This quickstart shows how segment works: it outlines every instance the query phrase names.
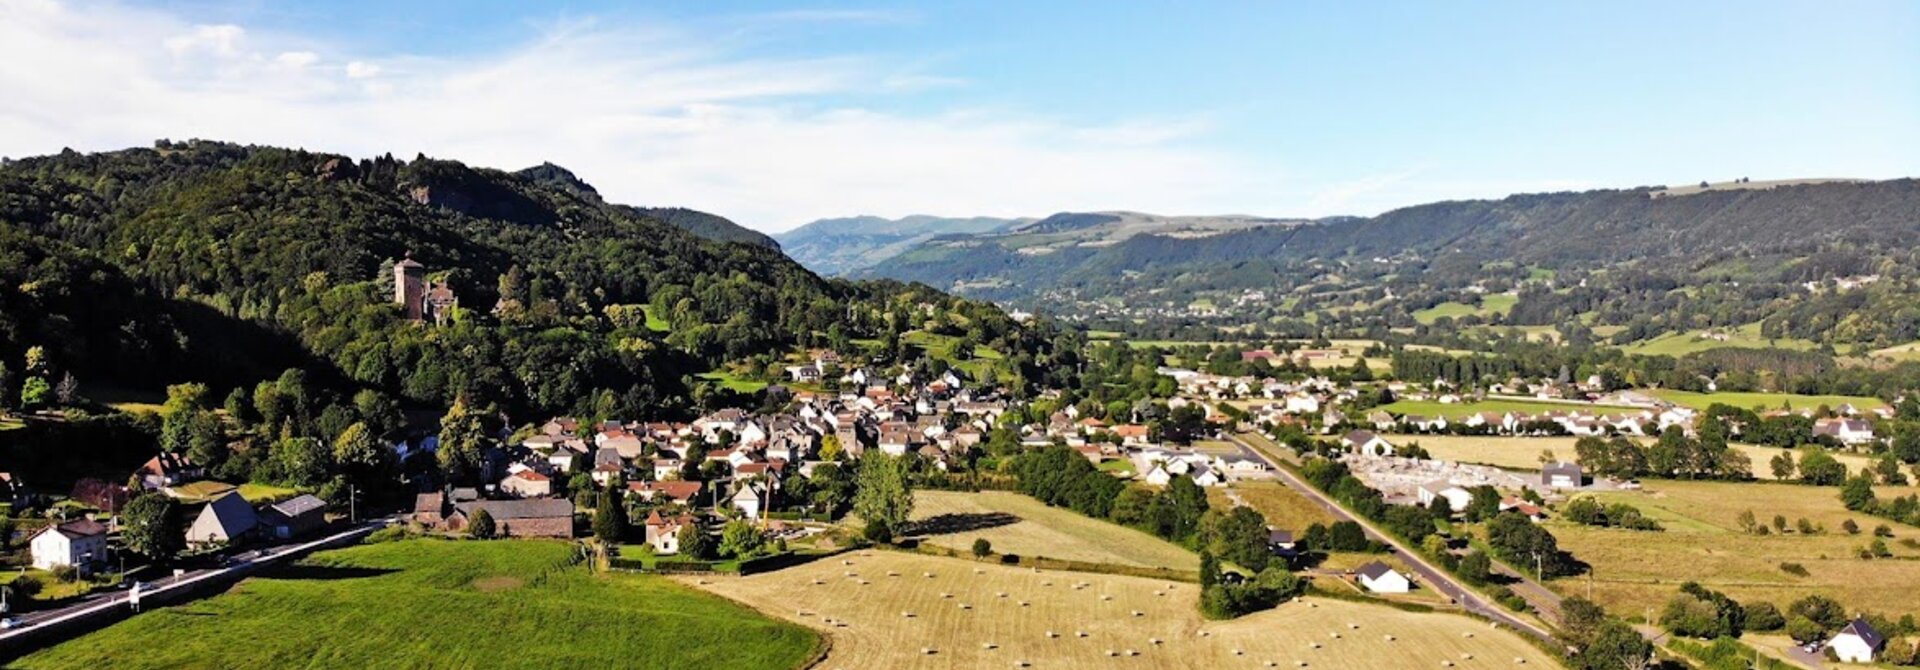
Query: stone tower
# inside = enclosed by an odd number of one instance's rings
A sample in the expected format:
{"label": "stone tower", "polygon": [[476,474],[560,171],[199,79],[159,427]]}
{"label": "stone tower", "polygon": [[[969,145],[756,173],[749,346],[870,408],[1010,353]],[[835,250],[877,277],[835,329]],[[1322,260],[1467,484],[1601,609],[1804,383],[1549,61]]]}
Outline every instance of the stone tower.
{"label": "stone tower", "polygon": [[425,319],[425,304],[427,285],[424,266],[408,257],[394,265],[394,301],[402,306],[405,317],[410,320],[419,321]]}

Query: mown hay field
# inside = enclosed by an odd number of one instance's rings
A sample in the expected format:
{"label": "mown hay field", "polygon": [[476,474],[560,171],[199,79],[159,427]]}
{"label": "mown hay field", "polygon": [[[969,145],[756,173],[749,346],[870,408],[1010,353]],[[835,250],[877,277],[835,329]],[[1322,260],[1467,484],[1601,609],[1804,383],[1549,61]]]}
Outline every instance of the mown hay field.
{"label": "mown hay field", "polygon": [[[1396,444],[1418,444],[1437,459],[1482,464],[1511,469],[1539,470],[1542,451],[1550,451],[1558,460],[1573,461],[1576,455],[1574,447],[1577,437],[1520,437],[1429,435],[1395,435],[1387,438]],[[1770,461],[1784,450],[1779,448],[1735,443],[1734,448],[1746,454],[1751,462],[1753,477],[1765,480],[1773,480]],[[1829,452],[1853,472],[1872,466],[1872,460],[1864,455],[1845,452]],[[1796,463],[1800,455],[1796,450]]]}
{"label": "mown hay field", "polygon": [[1140,568],[1161,568],[1190,572],[1198,569],[1197,554],[1144,532],[1084,516],[1067,509],[1050,507],[1030,497],[1017,493],[997,491],[970,492],[922,491],[915,494],[914,520],[931,529],[924,537],[924,542],[962,552],[969,551],[975,539],[988,539],[994,553]]}
{"label": "mown hay field", "polygon": [[1033,570],[967,560],[885,551],[861,552],[764,575],[686,581],[828,634],[833,644],[821,669],[1004,668],[1025,667],[1074,670],[1116,668],[1221,670],[1284,667],[1366,670],[1407,667],[1441,667],[1445,660],[1464,668],[1557,667],[1554,660],[1515,635],[1478,620],[1450,614],[1408,612],[1379,605],[1311,598],[1228,622],[1206,622],[1198,616],[1196,585],[1147,578]]}

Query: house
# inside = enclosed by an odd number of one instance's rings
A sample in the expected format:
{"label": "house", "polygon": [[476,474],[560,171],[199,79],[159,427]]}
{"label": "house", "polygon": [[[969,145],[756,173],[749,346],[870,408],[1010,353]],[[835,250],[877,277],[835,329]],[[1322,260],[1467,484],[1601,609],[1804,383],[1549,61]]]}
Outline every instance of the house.
{"label": "house", "polygon": [[1546,518],[1544,511],[1538,506],[1514,496],[1509,496],[1502,499],[1498,506],[1498,511],[1517,511],[1536,523]]}
{"label": "house", "polygon": [[1871,663],[1884,648],[1887,641],[1885,637],[1862,618],[1855,618],[1825,644],[1842,662],[1855,663]]}
{"label": "house", "polygon": [[414,522],[427,527],[436,527],[443,523],[445,516],[449,510],[444,494],[440,492],[417,494],[412,518]]}
{"label": "house", "polygon": [[1411,584],[1407,577],[1378,561],[1372,561],[1356,569],[1356,581],[1368,590],[1375,593],[1403,594],[1410,592]]}
{"label": "house", "polygon": [[533,469],[525,469],[517,472],[503,479],[500,484],[500,490],[507,493],[518,497],[527,498],[548,496],[552,494],[552,478]]}
{"label": "house", "polygon": [[303,494],[291,499],[264,507],[260,514],[260,527],[270,537],[282,540],[292,539],[325,526],[325,514],[326,502],[312,494]]}
{"label": "house", "polygon": [[483,509],[493,518],[497,535],[508,537],[533,537],[572,538],[574,505],[568,500],[553,498],[533,498],[517,500],[480,500],[456,503],[444,523],[444,529],[454,532],[464,531],[475,514]]}
{"label": "house", "polygon": [[1435,500],[1445,500],[1450,510],[1457,513],[1465,510],[1471,503],[1473,496],[1471,492],[1466,489],[1443,480],[1420,485],[1417,490],[1417,499],[1421,505],[1431,506]]}
{"label": "house", "polygon": [[697,525],[697,519],[690,515],[682,515],[671,518],[664,517],[654,510],[648,516],[644,524],[645,542],[652,547],[656,554],[666,555],[677,554],[679,550],[679,534],[683,528]]}
{"label": "house", "polygon": [[699,481],[666,480],[666,481],[629,482],[628,492],[647,502],[664,501],[681,504],[690,504],[700,493],[704,485]]}
{"label": "house", "polygon": [[204,469],[192,463],[184,454],[162,453],[151,458],[132,473],[140,480],[142,488],[149,490],[155,490],[192,482],[204,477]]}
{"label": "house", "polygon": [[1557,462],[1544,465],[1541,474],[1541,485],[1551,488],[1580,488],[1583,484],[1583,470],[1577,463]]}
{"label": "house", "polygon": [[1395,452],[1395,447],[1391,444],[1371,431],[1363,430],[1354,430],[1343,436],[1341,442],[1346,448],[1366,456],[1375,457],[1383,457],[1392,456]]}
{"label": "house", "polygon": [[237,492],[230,492],[206,504],[187,531],[186,539],[189,544],[233,543],[250,535],[259,524],[259,518],[253,506]]}
{"label": "house", "polygon": [[30,545],[33,567],[42,570],[50,570],[59,566],[74,566],[84,574],[94,565],[106,559],[107,526],[92,520],[78,520],[47,526],[30,538]]}
{"label": "house", "polygon": [[1297,547],[1297,543],[1291,530],[1270,529],[1268,543],[1269,549],[1278,556],[1292,556]]}
{"label": "house", "polygon": [[767,491],[758,484],[750,482],[740,487],[732,496],[729,501],[732,506],[740,510],[745,517],[751,520],[758,520],[765,508],[767,501]]}
{"label": "house", "polygon": [[1827,436],[1847,445],[1857,445],[1871,442],[1876,438],[1871,422],[1859,419],[1821,419],[1815,422],[1812,432],[1814,436]]}

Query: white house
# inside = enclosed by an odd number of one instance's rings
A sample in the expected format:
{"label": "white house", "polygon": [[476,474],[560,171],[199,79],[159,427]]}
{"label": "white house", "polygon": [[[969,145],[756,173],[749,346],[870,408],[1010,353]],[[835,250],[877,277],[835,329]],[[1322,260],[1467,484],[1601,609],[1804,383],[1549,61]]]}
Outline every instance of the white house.
{"label": "white house", "polygon": [[1554,489],[1571,488],[1579,488],[1583,485],[1584,476],[1583,469],[1577,463],[1565,462],[1555,462],[1543,466],[1541,473],[1541,485]]}
{"label": "white house", "polygon": [[1371,457],[1383,457],[1395,455],[1395,447],[1389,442],[1370,431],[1362,430],[1356,430],[1350,432],[1342,438],[1342,444],[1352,451]]}
{"label": "white house", "polygon": [[1872,663],[1886,644],[1886,638],[1863,619],[1856,618],[1828,641],[1827,645],[1842,662],[1855,663]]}
{"label": "white house", "polygon": [[90,520],[78,520],[45,527],[31,538],[30,543],[33,565],[37,569],[48,570],[65,565],[77,566],[84,574],[91,564],[105,561],[107,528],[103,524]]}
{"label": "white house", "polygon": [[1420,504],[1430,506],[1435,499],[1446,500],[1449,507],[1453,512],[1462,512],[1470,505],[1473,497],[1472,493],[1468,490],[1445,481],[1437,481],[1419,486],[1417,493],[1417,498]]}
{"label": "white house", "polygon": [[1405,594],[1411,590],[1411,583],[1406,577],[1381,562],[1372,561],[1356,569],[1356,580],[1371,592],[1378,593]]}
{"label": "white house", "polygon": [[753,483],[748,483],[737,490],[730,499],[730,504],[741,511],[747,519],[758,521],[764,508],[766,491],[758,485]]}
{"label": "white house", "polygon": [[1859,419],[1821,419],[1816,421],[1812,431],[1815,436],[1829,436],[1846,445],[1857,445],[1872,442],[1876,437],[1871,422]]}

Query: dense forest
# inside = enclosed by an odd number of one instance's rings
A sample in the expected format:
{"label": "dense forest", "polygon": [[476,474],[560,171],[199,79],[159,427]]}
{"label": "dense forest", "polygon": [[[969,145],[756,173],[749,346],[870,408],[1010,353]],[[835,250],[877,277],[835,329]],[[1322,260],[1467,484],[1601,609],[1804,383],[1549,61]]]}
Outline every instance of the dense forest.
{"label": "dense forest", "polygon": [[[1041,379],[1051,341],[1045,325],[1021,326],[990,305],[952,298],[920,285],[822,280],[768,245],[713,241],[662,218],[698,218],[689,210],[647,210],[608,203],[570,173],[551,165],[510,173],[423,157],[360,159],[306,151],[202,141],[160,142],[150,148],[91,154],[72,152],[5,162],[0,175],[0,362],[17,372],[29,348],[40,347],[54,368],[73,373],[87,389],[111,386],[154,390],[171,383],[199,380],[220,390],[248,386],[298,367],[328,388],[378,390],[417,405],[444,407],[460,396],[519,414],[597,409],[634,417],[672,415],[694,410],[700,385],[693,375],[748,356],[890,336],[936,323],[1007,352],[1027,379]],[[409,256],[456,293],[459,304],[438,324],[409,323],[393,300],[393,263]],[[4,401],[17,402],[18,384],[8,378]]]}

